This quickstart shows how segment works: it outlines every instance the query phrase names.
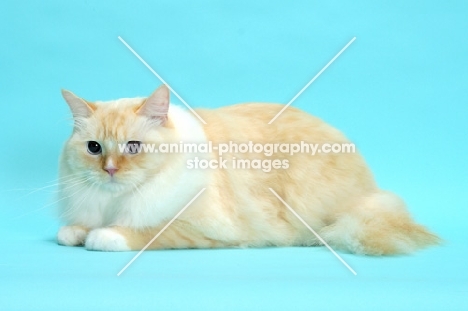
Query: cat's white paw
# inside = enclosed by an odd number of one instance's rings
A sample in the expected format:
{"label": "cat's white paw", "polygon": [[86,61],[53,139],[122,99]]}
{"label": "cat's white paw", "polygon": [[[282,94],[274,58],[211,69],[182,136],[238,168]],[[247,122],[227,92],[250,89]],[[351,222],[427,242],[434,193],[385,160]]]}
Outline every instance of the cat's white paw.
{"label": "cat's white paw", "polygon": [[86,249],[90,250],[101,251],[129,251],[130,249],[127,244],[126,238],[122,235],[111,228],[102,228],[93,230],[89,233],[86,239],[85,245]]}
{"label": "cat's white paw", "polygon": [[57,236],[57,240],[58,244],[68,246],[72,246],[83,245],[87,235],[87,229],[86,231],[83,227],[77,226],[64,226],[59,229]]}

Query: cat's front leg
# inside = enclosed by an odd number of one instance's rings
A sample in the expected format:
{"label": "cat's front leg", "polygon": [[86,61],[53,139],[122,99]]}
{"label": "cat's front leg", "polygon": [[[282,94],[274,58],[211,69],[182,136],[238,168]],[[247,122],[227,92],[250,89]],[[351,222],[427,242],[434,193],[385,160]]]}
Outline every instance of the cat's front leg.
{"label": "cat's front leg", "polygon": [[85,248],[89,250],[100,251],[128,251],[132,249],[128,245],[128,237],[125,236],[114,227],[106,227],[92,230],[87,237],[85,244]]}
{"label": "cat's front leg", "polygon": [[64,226],[59,229],[57,236],[57,240],[58,244],[66,246],[75,246],[84,245],[87,236],[90,229],[86,227],[77,225],[72,225],[70,226]]}
{"label": "cat's front leg", "polygon": [[176,221],[164,231],[159,234],[163,226],[146,229],[142,230],[119,226],[109,227],[91,230],[87,238],[85,244],[86,249],[90,250],[105,251],[118,251],[141,250],[157,235],[159,236],[148,247],[148,249],[169,249],[192,248],[212,248],[229,246],[227,244],[208,238],[202,233],[189,225],[180,221]]}

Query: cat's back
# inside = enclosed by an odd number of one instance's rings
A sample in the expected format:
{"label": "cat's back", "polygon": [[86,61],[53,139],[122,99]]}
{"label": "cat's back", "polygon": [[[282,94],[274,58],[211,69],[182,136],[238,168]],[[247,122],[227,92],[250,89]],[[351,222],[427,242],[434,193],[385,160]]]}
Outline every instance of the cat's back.
{"label": "cat's back", "polygon": [[348,141],[342,133],[318,118],[306,112],[294,107],[289,107],[285,110],[270,124],[268,123],[284,108],[284,104],[270,103],[244,103],[227,106],[215,109],[197,109],[196,111],[205,121],[204,129],[209,139],[213,141],[220,141],[228,139],[240,141],[283,141],[296,142],[302,140],[312,140],[317,142],[344,141]]}

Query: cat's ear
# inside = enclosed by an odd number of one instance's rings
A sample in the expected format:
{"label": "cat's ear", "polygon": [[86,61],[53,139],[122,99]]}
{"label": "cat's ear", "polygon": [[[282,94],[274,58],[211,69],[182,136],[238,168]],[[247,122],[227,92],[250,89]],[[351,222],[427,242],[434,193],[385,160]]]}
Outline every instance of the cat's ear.
{"label": "cat's ear", "polygon": [[65,100],[69,106],[72,112],[74,119],[81,118],[87,118],[91,116],[96,107],[93,105],[86,102],[86,101],[67,90],[62,89],[62,95]]}
{"label": "cat's ear", "polygon": [[136,113],[140,115],[146,116],[146,117],[160,120],[162,124],[166,123],[169,106],[169,101],[170,93],[169,89],[167,85],[163,84],[150,95],[141,106],[137,109]]}

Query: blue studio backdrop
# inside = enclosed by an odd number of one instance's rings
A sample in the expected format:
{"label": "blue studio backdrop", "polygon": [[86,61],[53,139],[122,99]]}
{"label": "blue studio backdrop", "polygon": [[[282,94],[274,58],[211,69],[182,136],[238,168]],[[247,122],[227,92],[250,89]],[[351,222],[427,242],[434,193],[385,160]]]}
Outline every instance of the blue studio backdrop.
{"label": "blue studio backdrop", "polygon": [[[468,275],[465,259],[468,254],[466,219],[468,215],[467,181],[468,43],[468,1],[245,1],[20,1],[4,0],[0,5],[0,105],[1,148],[0,157],[0,233],[2,237],[2,254],[0,258],[0,310],[145,309],[356,309],[468,309]],[[120,35],[193,107],[214,108],[241,102],[254,101],[287,103],[355,36],[354,41],[293,104],[335,126],[353,140],[371,167],[380,186],[402,195],[417,221],[426,225],[444,238],[446,244],[407,256],[371,257],[340,254],[358,272],[355,277],[325,247],[291,248],[146,251],[120,276],[115,275],[136,253],[89,252],[84,249],[58,246],[54,239],[59,225],[53,213],[55,187],[43,188],[57,177],[57,162],[63,144],[71,132],[70,113],[59,92],[62,87],[90,100],[108,100],[123,97],[148,96],[161,82],[118,40]]]}

